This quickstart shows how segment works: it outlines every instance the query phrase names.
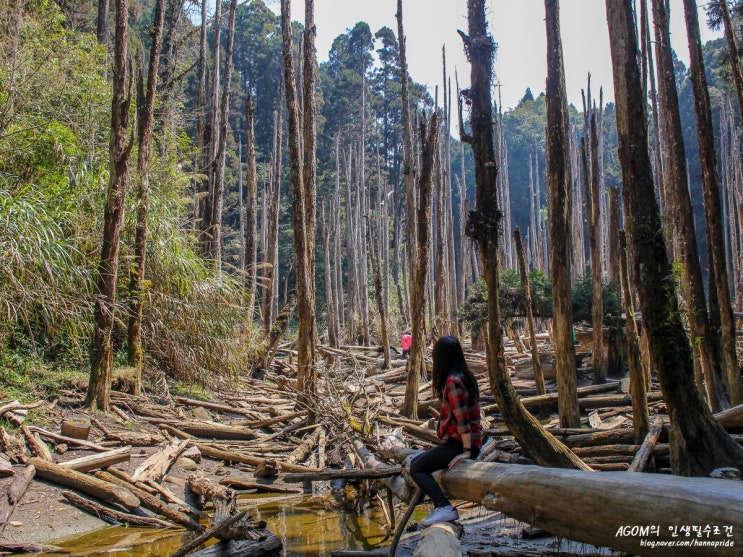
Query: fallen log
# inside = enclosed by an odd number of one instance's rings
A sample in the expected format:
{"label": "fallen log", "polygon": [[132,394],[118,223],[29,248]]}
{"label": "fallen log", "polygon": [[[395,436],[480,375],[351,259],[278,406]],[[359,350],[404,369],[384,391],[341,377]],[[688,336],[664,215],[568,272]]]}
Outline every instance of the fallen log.
{"label": "fallen log", "polygon": [[70,552],[63,550],[58,546],[29,543],[16,543],[0,542],[0,552],[13,554],[22,553],[53,553],[57,552],[68,553]]}
{"label": "fallen log", "polygon": [[41,437],[64,442],[68,444],[102,452],[109,450],[107,448],[97,444],[86,441],[65,436],[51,432],[36,426],[28,426],[29,431],[38,433]]}
{"label": "fallen log", "polygon": [[[642,445],[620,444],[604,445],[589,447],[581,447],[573,449],[574,453],[581,458],[587,458],[601,456],[626,456],[633,457],[640,449]],[[654,456],[668,457],[670,453],[670,448],[669,444],[657,444],[652,448],[651,453]]]}
{"label": "fallen log", "polygon": [[235,415],[244,416],[255,420],[257,415],[255,411],[240,408],[229,405],[225,405],[191,399],[184,397],[175,397],[175,401],[180,404],[187,406],[196,406],[223,413],[230,413]]}
{"label": "fallen log", "polygon": [[743,432],[743,404],[739,405],[716,414],[714,416],[718,421],[728,432],[737,433]]}
{"label": "fallen log", "polygon": [[70,491],[63,491],[62,494],[68,501],[76,507],[95,516],[100,519],[107,522],[112,523],[128,524],[132,526],[159,528],[172,528],[173,524],[155,518],[138,516],[114,510],[84,498]]}
{"label": "fallen log", "polygon": [[6,459],[4,455],[0,454],[0,474],[7,475],[11,476],[15,474],[12,464],[9,460]]}
{"label": "fallen log", "polygon": [[152,480],[160,482],[167,472],[183,451],[188,447],[190,442],[186,440],[174,439],[170,443],[160,450],[152,455],[139,466],[132,475],[132,480],[146,482]]}
{"label": "fallen log", "polygon": [[[617,390],[619,382],[609,382],[599,385],[591,385],[578,388],[577,391],[579,397],[585,397],[592,394],[603,393]],[[551,392],[547,394],[521,398],[521,402],[528,408],[557,402],[558,398],[557,392]],[[486,405],[480,409],[484,412],[491,412],[498,409],[497,403],[496,404]]]}
{"label": "fallen log", "polygon": [[425,529],[421,535],[413,553],[413,557],[458,557],[462,555],[462,547],[460,538],[463,533],[463,529],[461,525],[453,523],[436,523]]}
{"label": "fallen log", "polygon": [[[402,476],[394,476],[380,479],[380,483],[386,487],[396,496],[402,501],[409,501],[413,493],[410,487]],[[362,442],[357,439],[353,441],[354,447],[357,453],[361,458],[365,468],[369,469],[386,468],[386,466],[370,451],[366,448]]]}
{"label": "fallen log", "polygon": [[42,478],[57,484],[72,488],[107,502],[120,504],[130,509],[135,509],[140,506],[140,501],[129,490],[77,471],[69,469],[37,457],[29,458],[27,463],[35,466],[37,475]]}
{"label": "fallen log", "polygon": [[49,461],[53,461],[53,457],[50,450],[37,434],[30,431],[27,426],[21,426],[20,430],[25,438],[28,445],[33,456],[44,459]]}
{"label": "fallen log", "polygon": [[289,413],[247,422],[245,425],[256,429],[292,420],[296,418],[306,416],[307,412],[304,410],[300,411]]}
{"label": "fallen log", "polygon": [[82,457],[59,463],[60,466],[82,472],[86,472],[106,467],[123,462],[129,461],[131,457],[131,446],[127,446],[101,453],[97,453],[89,456]]}
{"label": "fallen log", "polygon": [[23,497],[35,475],[35,466],[29,465],[22,471],[15,476],[10,484],[9,483],[0,495],[0,535],[1,537],[17,504]]}
{"label": "fallen log", "polygon": [[249,490],[254,490],[258,492],[273,493],[303,493],[303,489],[291,486],[279,484],[264,484],[232,478],[224,478],[218,483],[232,489]]}
{"label": "fallen log", "polygon": [[282,546],[281,540],[275,535],[265,530],[266,538],[259,540],[237,540],[221,541],[206,548],[190,554],[191,557],[259,557],[276,555]]}
{"label": "fallen log", "polygon": [[140,501],[142,506],[156,513],[165,517],[171,521],[188,529],[196,531],[203,531],[204,529],[198,522],[186,514],[169,506],[157,497],[108,472],[99,471],[94,475],[100,479],[125,488],[132,492]]}
{"label": "fallen log", "polygon": [[628,471],[635,472],[645,470],[648,461],[660,435],[663,429],[663,419],[658,415],[655,419],[642,444],[629,467]]}
{"label": "fallen log", "polygon": [[213,537],[215,537],[223,531],[227,529],[234,523],[242,519],[245,515],[247,511],[243,511],[226,519],[195,538],[190,542],[181,547],[179,550],[170,555],[170,557],[182,557],[186,555],[191,551],[206,541]]}
{"label": "fallen log", "polygon": [[[712,479],[616,472],[592,473],[575,470],[544,468],[540,466],[480,463],[464,460],[441,475],[440,481],[450,496],[474,502],[539,527],[555,535],[600,546],[609,546],[634,554],[648,554],[647,540],[662,541],[672,540],[670,532],[686,524],[730,526],[731,538],[719,537],[715,540],[728,540],[737,548],[743,541],[743,490],[743,483]],[[685,547],[683,555],[720,556],[720,547]],[[670,545],[657,544],[652,551],[652,555],[679,555],[679,549]],[[632,533],[631,526],[645,529],[645,533]]]}
{"label": "fallen log", "polygon": [[302,483],[308,481],[322,481],[338,479],[354,480],[365,479],[380,479],[400,475],[402,472],[402,467],[398,466],[385,466],[377,468],[356,470],[340,470],[330,469],[312,473],[292,473],[283,475],[283,481],[287,483]]}
{"label": "fallen log", "polygon": [[26,444],[23,438],[17,435],[7,432],[4,427],[0,427],[0,443],[2,449],[11,461],[16,464],[25,463],[28,456],[28,452]]}
{"label": "fallen log", "polygon": [[[266,465],[266,459],[252,456],[232,451],[227,451],[215,448],[209,445],[198,443],[196,445],[204,456],[216,459],[245,464],[257,467]],[[278,470],[282,472],[316,472],[320,470],[314,468],[277,461]]]}
{"label": "fallen log", "polygon": [[4,414],[10,411],[25,410],[33,409],[37,408],[43,404],[42,400],[29,404],[22,404],[17,400],[15,400],[0,407],[0,417],[4,416]]}
{"label": "fallen log", "polygon": [[257,437],[256,433],[251,429],[241,426],[234,426],[219,424],[211,422],[172,420],[159,420],[153,420],[158,426],[167,425],[176,428],[186,433],[197,437],[209,439],[244,440],[251,440]]}
{"label": "fallen log", "polygon": [[378,421],[394,427],[401,427],[408,433],[418,438],[434,444],[437,444],[441,442],[435,431],[411,424],[404,421],[380,416]]}

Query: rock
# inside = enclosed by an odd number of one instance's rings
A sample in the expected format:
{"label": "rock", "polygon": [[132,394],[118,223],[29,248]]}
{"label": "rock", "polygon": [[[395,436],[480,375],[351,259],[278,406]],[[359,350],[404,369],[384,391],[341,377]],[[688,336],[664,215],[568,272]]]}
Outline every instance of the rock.
{"label": "rock", "polygon": [[212,421],[213,418],[209,411],[204,408],[200,407],[196,407],[191,410],[194,417],[199,420],[208,421]]}
{"label": "rock", "polygon": [[184,470],[189,471],[197,471],[199,468],[195,462],[189,458],[184,457],[180,457],[177,461],[177,465]]}

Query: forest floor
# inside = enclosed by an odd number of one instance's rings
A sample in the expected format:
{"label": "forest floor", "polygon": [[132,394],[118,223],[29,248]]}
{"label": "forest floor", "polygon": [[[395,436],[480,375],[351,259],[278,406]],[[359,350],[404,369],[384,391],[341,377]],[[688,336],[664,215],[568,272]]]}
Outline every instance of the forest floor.
{"label": "forest floor", "polygon": [[[405,361],[395,360],[389,370],[380,370],[378,351],[367,347],[346,347],[340,350],[322,346],[324,378],[318,408],[319,424],[310,424],[293,391],[293,352],[284,348],[264,378],[245,377],[212,393],[208,402],[185,397],[171,397],[166,389],[140,398],[120,392],[113,392],[113,412],[92,414],[82,407],[84,391],[61,391],[58,397],[34,410],[23,426],[34,425],[25,432],[46,441],[54,453],[48,456],[56,463],[131,445],[130,459],[115,464],[115,468],[132,476],[151,457],[188,438],[189,453],[170,455],[165,473],[148,478],[145,488],[164,492],[181,503],[194,504],[186,487],[188,477],[197,471],[210,481],[245,493],[266,492],[278,497],[301,492],[303,484],[284,482],[286,472],[312,473],[327,468],[365,469],[383,463],[372,464],[381,439],[388,437],[412,448],[425,448],[436,440],[427,415],[416,423],[397,414],[405,389]],[[64,487],[37,476],[16,506],[0,538],[0,544],[47,544],[107,526],[105,522],[70,504],[62,495]],[[462,507],[463,547],[468,555],[615,555],[613,551],[559,539],[479,507]],[[599,401],[585,407],[585,432],[631,431],[631,413],[624,395],[590,395],[581,398]],[[526,462],[519,447],[492,409],[483,426],[492,440],[490,461]],[[529,352],[520,353],[510,340],[507,344],[507,358],[514,384],[527,402],[535,394]],[[97,448],[76,446],[74,442],[55,439],[65,418],[85,416],[92,421],[89,439]],[[13,470],[18,474],[34,445],[9,426],[2,439],[4,456],[15,463]],[[487,382],[483,353],[467,351],[468,362],[479,379],[484,407],[492,401]],[[605,456],[591,460],[590,452],[582,457],[596,469],[626,470],[633,455],[617,455],[609,462]],[[538,344],[549,390],[554,390],[551,345],[545,333]],[[352,503],[357,499],[373,499],[374,487],[367,481],[352,481],[354,490],[342,490]],[[579,332],[579,362],[590,362],[590,332]],[[421,415],[432,407],[429,383],[421,386],[420,403]],[[660,444],[654,464],[659,470],[667,466],[666,449]],[[411,553],[417,534],[414,527],[409,540],[401,543],[401,554]],[[591,369],[579,369],[579,388],[591,384]],[[650,402],[651,413],[664,414],[662,401]],[[0,478],[0,493],[4,493],[14,477]],[[547,428],[556,427],[555,416],[541,416]],[[621,382],[614,380],[603,391],[620,391]],[[23,411],[6,411],[4,418],[22,418]],[[20,439],[13,450],[9,438]],[[365,455],[364,444],[372,450]],[[2,494],[0,508],[6,503]]]}

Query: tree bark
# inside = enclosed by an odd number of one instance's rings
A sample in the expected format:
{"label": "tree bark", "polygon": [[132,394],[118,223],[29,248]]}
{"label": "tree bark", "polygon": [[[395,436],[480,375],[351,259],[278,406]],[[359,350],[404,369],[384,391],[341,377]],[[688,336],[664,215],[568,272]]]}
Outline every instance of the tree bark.
{"label": "tree bark", "polygon": [[648,142],[640,77],[636,59],[637,42],[631,5],[619,0],[606,0],[613,70],[619,141],[619,154],[624,184],[625,208],[633,243],[635,273],[643,316],[643,327],[648,333],[651,351],[673,427],[678,434],[672,437],[672,465],[676,473],[688,475],[706,475],[718,466],[743,467],[743,450],[714,419],[694,385],[694,373],[690,347],[679,315],[674,285],[668,278],[672,273],[666,250],[658,208],[655,198],[648,149]]}
{"label": "tree bark", "polygon": [[153,124],[161,41],[164,21],[164,0],[158,0],[156,4],[147,80],[147,88],[145,92],[141,74],[138,81],[137,116],[139,150],[138,151],[137,172],[139,176],[139,187],[137,191],[137,218],[135,238],[134,266],[130,269],[129,282],[129,315],[127,344],[129,365],[136,370],[133,395],[137,396],[141,394],[143,360],[141,327],[145,294],[143,286],[146,270],[146,256],[148,237],[149,185],[150,154],[153,136]]}
{"label": "tree bark", "polygon": [[96,299],[94,310],[94,329],[90,349],[91,370],[85,404],[91,408],[107,411],[109,407],[112,372],[113,350],[111,340],[114,318],[121,232],[123,226],[125,197],[129,181],[129,169],[128,165],[132,144],[127,138],[131,97],[131,70],[128,58],[128,0],[115,0],[116,26],[111,119],[111,132],[109,148],[109,184],[104,219],[103,239],[95,287]]}
{"label": "tree bark", "polygon": [[103,45],[107,45],[109,41],[109,0],[98,0],[97,21],[97,38],[99,43]]}
{"label": "tree bark", "polygon": [[567,104],[565,88],[563,59],[559,20],[559,2],[555,0],[545,0],[548,60],[548,70],[546,94],[547,108],[547,174],[550,210],[551,272],[553,292],[553,321],[556,359],[555,363],[559,395],[558,404],[561,427],[579,427],[580,415],[577,399],[577,375],[572,330],[572,296],[570,280],[570,182],[570,173]]}
{"label": "tree bark", "polygon": [[743,402],[743,392],[735,345],[735,329],[725,256],[716,151],[709,93],[706,80],[697,12],[696,0],[684,0],[684,8],[690,55],[690,70],[696,118],[705,213],[708,252],[711,256],[711,274],[710,287],[714,286],[717,298],[722,329],[721,336],[721,347],[730,389],[730,400],[732,405],[737,405]]}
{"label": "tree bark", "polygon": [[249,311],[249,319],[252,323],[254,309],[256,301],[257,283],[257,214],[257,175],[254,125],[254,105],[252,91],[249,87],[246,101],[246,105],[247,180],[247,190],[245,228],[245,255],[246,275]]}

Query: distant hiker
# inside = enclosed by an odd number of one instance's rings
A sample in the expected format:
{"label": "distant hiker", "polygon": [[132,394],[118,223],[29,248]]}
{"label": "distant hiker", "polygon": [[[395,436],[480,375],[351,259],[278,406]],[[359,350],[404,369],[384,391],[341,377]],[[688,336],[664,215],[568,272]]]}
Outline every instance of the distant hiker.
{"label": "distant hiker", "polygon": [[433,349],[433,393],[441,402],[441,407],[437,435],[443,442],[418,455],[411,461],[410,468],[411,477],[432,500],[435,507],[431,513],[421,521],[421,525],[426,526],[439,522],[453,521],[459,518],[457,510],[453,507],[432,475],[436,471],[452,467],[462,459],[475,459],[479,455],[482,442],[482,428],[480,422],[479,392],[477,380],[466,364],[462,347],[458,339],[452,336],[444,336],[438,340]]}
{"label": "distant hiker", "polygon": [[405,360],[409,357],[412,344],[412,336],[409,331],[406,331],[401,338],[402,356]]}

